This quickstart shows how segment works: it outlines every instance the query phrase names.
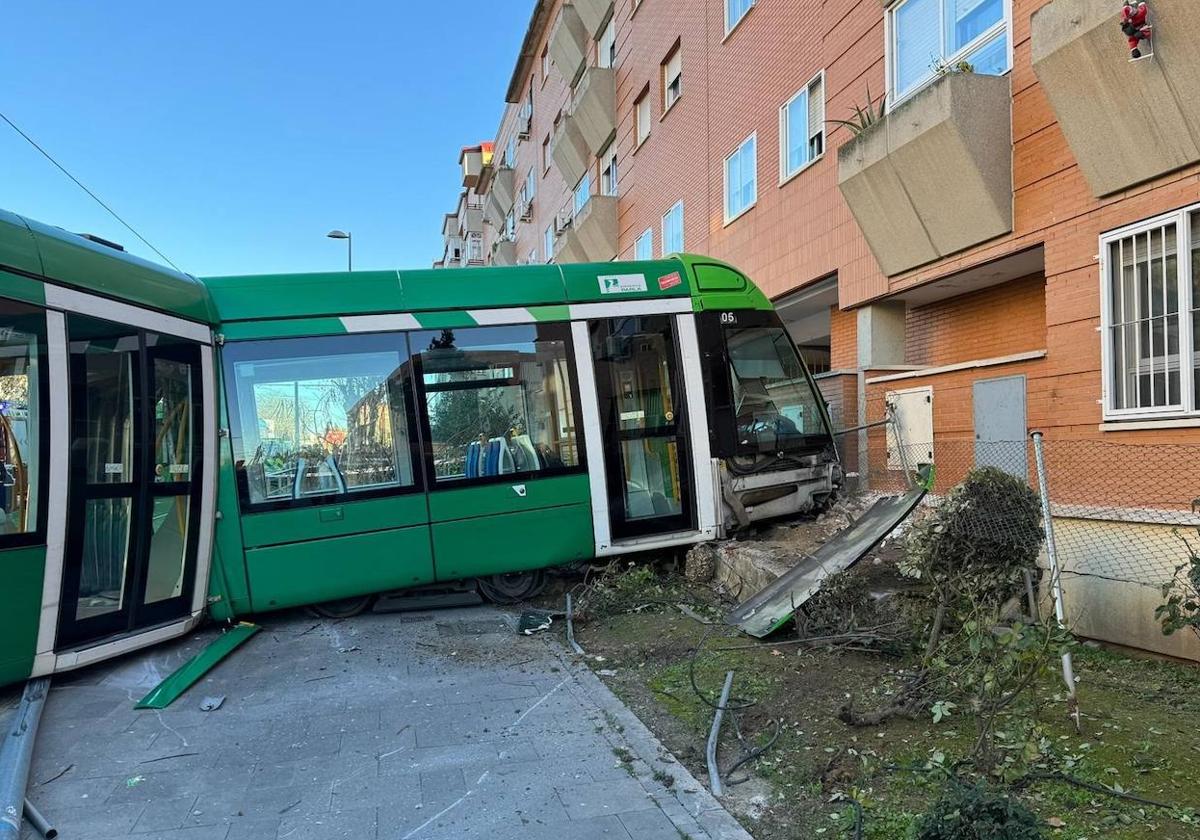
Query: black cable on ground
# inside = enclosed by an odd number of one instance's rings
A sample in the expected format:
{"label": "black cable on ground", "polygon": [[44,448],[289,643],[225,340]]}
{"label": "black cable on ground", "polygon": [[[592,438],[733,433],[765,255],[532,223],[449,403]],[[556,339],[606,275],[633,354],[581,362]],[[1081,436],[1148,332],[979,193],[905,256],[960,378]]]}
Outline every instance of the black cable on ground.
{"label": "black cable on ground", "polygon": [[[724,774],[727,778],[732,775],[735,771],[764,754],[773,747],[780,737],[782,733],[782,719],[774,719],[775,728],[774,733],[768,741],[763,745],[752,750],[737,761],[726,770]],[[735,782],[731,780],[730,784],[738,784],[745,780]],[[741,740],[740,735],[739,731],[739,740]]]}
{"label": "black cable on ground", "polygon": [[1103,785],[1086,781],[1059,771],[1033,773],[1027,774],[1013,784],[1014,787],[1022,787],[1024,782],[1040,780],[1059,781],[1086,790],[1141,804],[1169,810],[1190,810],[1184,806],[1174,805],[1124,792],[1119,792]]}

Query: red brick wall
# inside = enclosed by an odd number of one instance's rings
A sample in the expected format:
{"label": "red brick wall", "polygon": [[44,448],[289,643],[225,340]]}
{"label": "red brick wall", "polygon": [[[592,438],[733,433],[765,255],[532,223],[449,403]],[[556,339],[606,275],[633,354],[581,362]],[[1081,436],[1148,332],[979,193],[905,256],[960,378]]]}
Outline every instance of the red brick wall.
{"label": "red brick wall", "polygon": [[1045,304],[1045,280],[1039,275],[931,304],[909,309],[907,317],[905,358],[907,363],[932,367],[973,360],[1005,356],[1025,351],[1045,349],[1046,341]]}

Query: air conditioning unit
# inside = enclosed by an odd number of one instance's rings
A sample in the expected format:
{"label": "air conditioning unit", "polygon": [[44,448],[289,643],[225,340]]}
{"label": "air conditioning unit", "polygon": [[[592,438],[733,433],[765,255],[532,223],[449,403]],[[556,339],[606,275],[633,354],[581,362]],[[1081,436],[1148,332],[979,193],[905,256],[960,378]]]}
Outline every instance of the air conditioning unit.
{"label": "air conditioning unit", "polygon": [[518,204],[517,216],[522,221],[532,221],[533,217],[532,198],[521,197]]}
{"label": "air conditioning unit", "polygon": [[563,210],[556,216],[555,223],[555,230],[556,234],[560,234],[573,226],[573,215],[571,211],[567,210]]}
{"label": "air conditioning unit", "polygon": [[518,117],[517,126],[518,138],[524,140],[528,140],[531,132],[532,110],[531,104],[527,102],[520,109]]}

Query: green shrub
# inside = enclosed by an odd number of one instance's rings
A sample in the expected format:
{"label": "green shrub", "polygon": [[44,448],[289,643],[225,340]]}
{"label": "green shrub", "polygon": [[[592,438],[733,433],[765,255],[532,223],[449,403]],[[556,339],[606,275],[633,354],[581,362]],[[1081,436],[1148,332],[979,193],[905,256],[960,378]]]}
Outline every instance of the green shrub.
{"label": "green shrub", "polygon": [[914,840],[1044,840],[1038,818],[1021,803],[996,789],[983,783],[973,786],[953,782],[946,790],[933,808],[919,819],[915,828]]}
{"label": "green shrub", "polygon": [[983,467],[971,471],[961,483],[952,488],[934,510],[910,529],[906,544],[906,559],[900,568],[904,573],[928,580],[936,586],[947,586],[977,602],[999,603],[1021,589],[1024,570],[1034,566],[1043,538],[1039,497],[1025,482],[995,467]]}

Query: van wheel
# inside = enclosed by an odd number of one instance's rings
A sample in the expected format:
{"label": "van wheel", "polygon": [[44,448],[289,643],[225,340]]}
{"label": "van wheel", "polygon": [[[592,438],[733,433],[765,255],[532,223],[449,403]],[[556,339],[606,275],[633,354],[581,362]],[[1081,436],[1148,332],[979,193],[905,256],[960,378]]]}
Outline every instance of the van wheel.
{"label": "van wheel", "polygon": [[488,600],[498,604],[511,605],[525,601],[539,594],[545,586],[546,579],[543,570],[494,575],[490,577],[477,579],[479,590]]}
{"label": "van wheel", "polygon": [[373,595],[334,600],[312,605],[308,609],[319,616],[332,619],[344,619],[359,615],[369,607],[374,599]]}

